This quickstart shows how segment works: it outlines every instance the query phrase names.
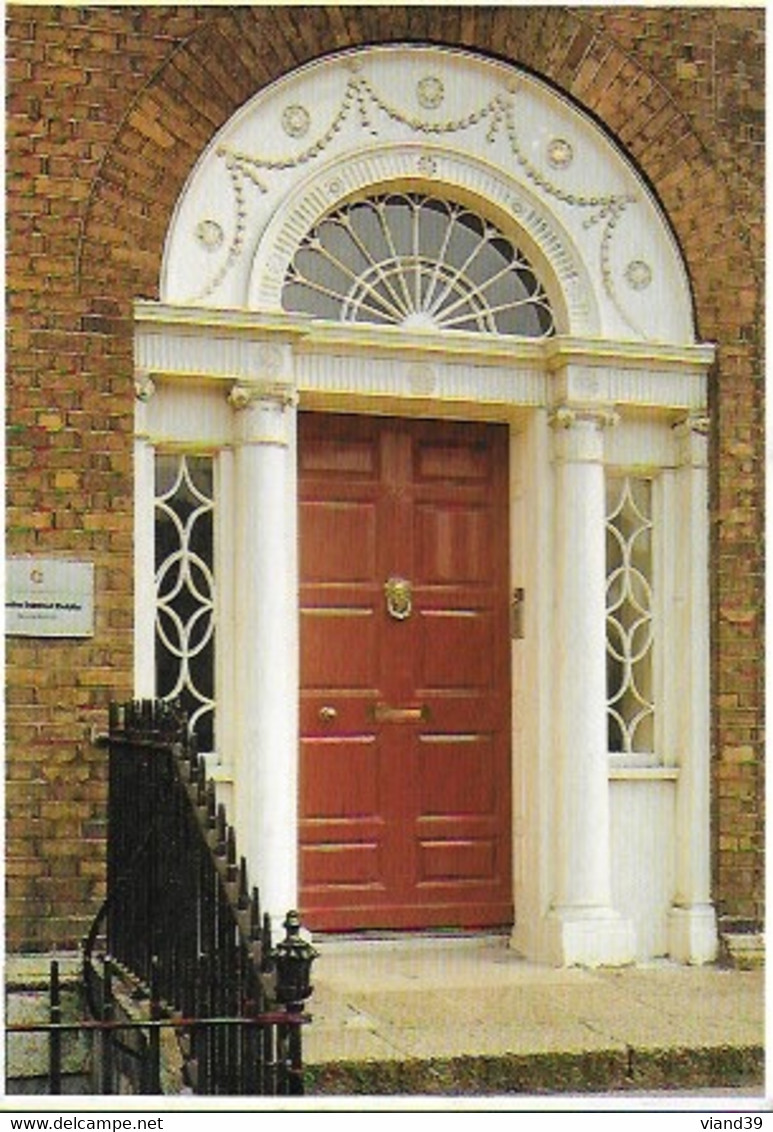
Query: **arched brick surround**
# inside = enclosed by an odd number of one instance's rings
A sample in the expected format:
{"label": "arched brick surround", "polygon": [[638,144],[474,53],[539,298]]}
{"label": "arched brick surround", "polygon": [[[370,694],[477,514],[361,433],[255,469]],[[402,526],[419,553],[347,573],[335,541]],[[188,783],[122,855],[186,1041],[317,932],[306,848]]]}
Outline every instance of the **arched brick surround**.
{"label": "arched brick surround", "polygon": [[[79,516],[61,496],[36,497],[22,452],[9,471],[10,548],[13,552],[90,554],[106,569],[131,576],[130,524],[110,528],[111,506],[131,499],[131,300],[156,297],[164,235],[187,173],[214,133],[253,92],[301,63],[350,46],[389,41],[424,41],[470,48],[524,65],[575,99],[617,139],[652,185],[673,225],[691,275],[699,338],[720,345],[712,397],[713,475],[714,874],[718,911],[738,919],[762,919],[761,645],[762,635],[762,477],[757,458],[762,440],[762,193],[753,140],[756,127],[753,86],[739,71],[738,60],[754,60],[761,51],[763,13],[698,9],[475,7],[260,7],[64,9],[58,22],[48,9],[16,8],[9,16],[11,112],[23,125],[11,131],[10,175],[39,178],[34,190],[52,218],[68,225],[57,267],[15,266],[24,237],[11,226],[11,272],[18,270],[20,299],[11,301],[9,347],[18,351],[8,410],[14,413],[14,388],[27,389],[35,366],[58,364],[80,384],[81,429],[102,412],[110,439],[99,462],[73,444],[72,475],[97,477]],[[83,662],[82,692],[63,742],[78,745],[82,722],[97,716],[112,693],[130,691],[131,603],[115,580],[109,618]],[[31,164],[37,147],[25,118],[49,117],[47,165]],[[53,683],[37,695],[39,716],[51,724],[58,718],[61,691]],[[51,883],[46,915],[55,916],[58,901],[88,899],[80,889],[67,895]],[[9,654],[9,677],[37,664],[15,647]],[[37,414],[35,427],[50,452],[57,429]],[[36,41],[54,46],[36,82]],[[47,392],[48,405],[65,404],[64,378]],[[68,938],[64,914],[56,938]]]}
{"label": "arched brick surround", "polygon": [[[121,291],[126,289],[127,268],[136,279],[135,293],[154,298],[163,241],[172,209],[192,165],[213,134],[254,91],[293,68],[329,52],[360,44],[417,40],[471,48],[524,65],[571,96],[621,143],[657,192],[683,249],[695,287],[700,338],[719,340],[727,286],[743,289],[750,270],[729,247],[748,223],[689,116],[664,85],[587,12],[517,7],[492,10],[369,8],[359,11],[319,8],[303,15],[289,7],[220,10],[192,29],[133,98],[91,184],[79,251],[78,278],[91,280],[116,268]],[[712,288],[713,266],[718,277]]]}

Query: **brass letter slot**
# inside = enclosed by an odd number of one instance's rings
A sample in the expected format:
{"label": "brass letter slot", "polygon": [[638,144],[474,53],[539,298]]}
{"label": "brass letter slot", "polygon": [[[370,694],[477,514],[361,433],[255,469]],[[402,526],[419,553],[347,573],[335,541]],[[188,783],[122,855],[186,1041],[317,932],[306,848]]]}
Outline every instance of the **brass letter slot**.
{"label": "brass letter slot", "polygon": [[406,707],[392,707],[379,703],[371,707],[373,721],[377,723],[409,723],[424,722],[429,719],[429,708],[425,705]]}

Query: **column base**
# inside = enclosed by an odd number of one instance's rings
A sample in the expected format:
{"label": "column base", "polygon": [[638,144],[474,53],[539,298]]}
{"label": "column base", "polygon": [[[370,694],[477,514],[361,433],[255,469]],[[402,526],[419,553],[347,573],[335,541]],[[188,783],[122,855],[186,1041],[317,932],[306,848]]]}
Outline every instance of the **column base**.
{"label": "column base", "polygon": [[557,966],[580,966],[587,967],[610,966],[622,966],[634,963],[636,956],[635,930],[632,921],[624,918],[609,908],[567,908],[553,909],[546,918],[544,938],[550,962]]}
{"label": "column base", "polygon": [[714,962],[718,953],[718,934],[715,910],[711,904],[699,904],[688,906],[673,906],[668,916],[669,954],[672,959],[681,963],[698,965]]}

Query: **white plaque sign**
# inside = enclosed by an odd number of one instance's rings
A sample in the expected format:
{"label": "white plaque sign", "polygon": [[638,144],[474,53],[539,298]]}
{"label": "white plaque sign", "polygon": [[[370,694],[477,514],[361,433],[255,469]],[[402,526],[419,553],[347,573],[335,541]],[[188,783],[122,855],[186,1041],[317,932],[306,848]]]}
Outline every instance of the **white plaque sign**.
{"label": "white plaque sign", "polygon": [[42,559],[30,557],[19,557],[6,560],[6,577],[5,625],[7,634],[18,636],[51,637],[88,637],[94,634],[94,564],[58,559]]}

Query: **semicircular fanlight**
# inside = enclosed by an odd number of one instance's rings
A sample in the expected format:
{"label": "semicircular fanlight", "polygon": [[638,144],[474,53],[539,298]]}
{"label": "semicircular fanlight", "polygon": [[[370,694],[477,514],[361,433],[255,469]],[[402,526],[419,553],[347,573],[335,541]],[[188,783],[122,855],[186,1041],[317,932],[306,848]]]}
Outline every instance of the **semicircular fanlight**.
{"label": "semicircular fanlight", "polygon": [[283,309],[336,321],[372,323],[418,329],[470,331],[543,338],[556,332],[548,296],[526,257],[499,229],[461,203],[414,193],[392,192],[344,204],[323,218],[304,238],[292,259],[283,285]]}

